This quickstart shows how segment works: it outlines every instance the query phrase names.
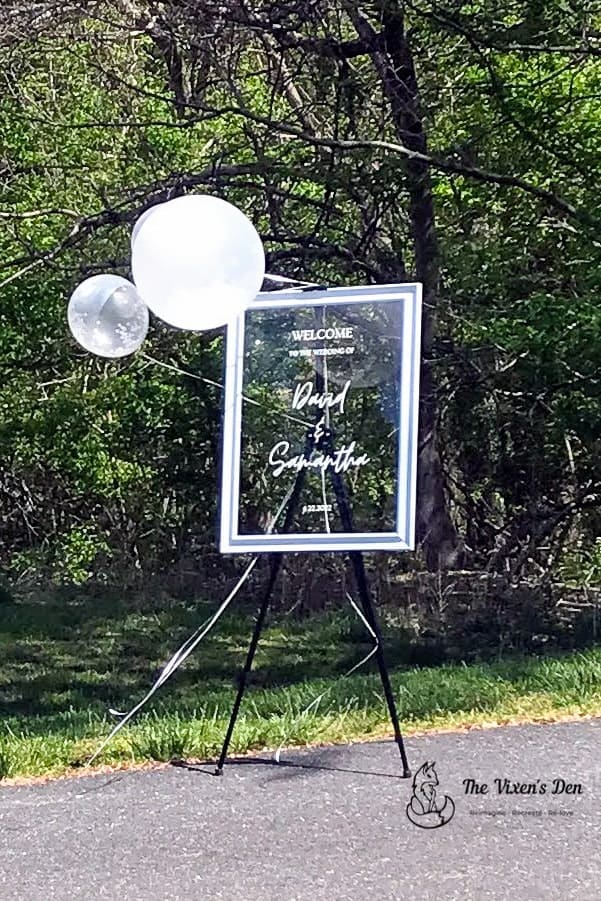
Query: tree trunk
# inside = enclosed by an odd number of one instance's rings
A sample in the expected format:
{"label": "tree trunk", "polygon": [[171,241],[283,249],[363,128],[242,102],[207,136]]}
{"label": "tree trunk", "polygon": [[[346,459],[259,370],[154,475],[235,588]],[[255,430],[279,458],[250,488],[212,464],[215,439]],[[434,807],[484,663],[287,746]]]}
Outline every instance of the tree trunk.
{"label": "tree trunk", "polygon": [[[464,550],[448,511],[442,467],[438,446],[437,420],[438,416],[436,392],[432,367],[432,353],[440,275],[439,253],[429,166],[421,160],[407,159],[404,165],[406,182],[410,200],[409,210],[414,248],[416,277],[423,285],[422,362],[421,369],[417,517],[417,538],[422,547],[427,567],[432,570],[457,567],[461,564]],[[388,2],[384,10],[381,49],[375,49],[370,54],[389,101],[399,142],[409,149],[425,155],[429,151],[420,108],[416,72],[410,47],[407,40],[402,12],[396,2]],[[371,47],[377,47],[376,33],[366,18],[349,3],[347,9],[359,36]]]}

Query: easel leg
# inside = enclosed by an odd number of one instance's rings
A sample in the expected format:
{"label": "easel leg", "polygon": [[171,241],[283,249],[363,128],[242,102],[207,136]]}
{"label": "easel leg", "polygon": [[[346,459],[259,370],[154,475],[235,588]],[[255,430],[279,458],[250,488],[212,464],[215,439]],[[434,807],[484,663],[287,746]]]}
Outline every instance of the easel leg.
{"label": "easel leg", "polygon": [[[239,686],[219,760],[214,775],[222,775],[224,764],[244,693],[248,676],[251,670],[258,643],[283,558],[283,553],[272,553],[270,557],[270,573],[268,583],[255,625],[244,668],[241,674]],[[297,475],[289,499],[285,517],[281,532],[286,534],[290,529],[298,504],[299,499],[305,480],[305,470],[301,470]],[[305,444],[305,455],[309,455],[315,441],[309,432]]]}
{"label": "easel leg", "polygon": [[369,591],[363,558],[361,551],[351,551],[350,556],[353,566],[360,598],[366,618],[376,636],[377,644],[376,656],[383,688],[396,741],[400,754],[403,767],[403,778],[409,778],[411,774],[400,728],[399,720],[383,649],[381,632],[371,597]]}
{"label": "easel leg", "polygon": [[278,573],[281,566],[283,554],[272,554],[270,560],[270,571],[269,580],[257,618],[244,667],[240,675],[239,687],[231,715],[218,763],[214,775],[222,775],[225,761],[245,690],[247,679],[252,667],[259,640],[263,627]]}

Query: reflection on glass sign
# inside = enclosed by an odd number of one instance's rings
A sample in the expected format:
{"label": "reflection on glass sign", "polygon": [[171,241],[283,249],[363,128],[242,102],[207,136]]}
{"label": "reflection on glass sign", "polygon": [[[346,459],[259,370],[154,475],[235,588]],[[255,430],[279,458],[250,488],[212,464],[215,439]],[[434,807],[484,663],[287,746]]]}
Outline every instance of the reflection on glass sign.
{"label": "reflection on glass sign", "polygon": [[230,329],[228,336],[222,484],[221,547],[222,552],[407,549],[413,548],[417,430],[421,288],[418,284],[261,294]]}

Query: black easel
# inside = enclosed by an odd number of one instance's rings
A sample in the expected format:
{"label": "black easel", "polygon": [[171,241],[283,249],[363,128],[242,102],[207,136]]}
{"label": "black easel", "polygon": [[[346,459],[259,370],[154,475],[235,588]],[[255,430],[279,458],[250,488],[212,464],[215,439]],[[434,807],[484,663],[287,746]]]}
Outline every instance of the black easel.
{"label": "black easel", "polygon": [[[350,551],[349,553],[364,614],[377,640],[376,658],[396,742],[400,753],[404,778],[409,778],[411,774],[400,728],[399,720],[383,650],[381,632],[372,600],[369,591],[363,556],[360,551]],[[243,670],[240,675],[239,686],[215,774],[222,775],[226,757],[253,662],[283,557],[282,553],[271,553],[270,558],[270,569],[268,582],[258,614]],[[330,476],[343,529],[350,534],[353,530],[352,514],[344,483],[340,474],[330,469]],[[285,519],[279,534],[284,534],[290,530],[305,480],[306,470],[302,468],[297,475],[286,510]],[[314,448],[328,453],[333,453],[333,434],[327,428],[316,442],[314,429],[308,433],[304,452],[307,459]]]}

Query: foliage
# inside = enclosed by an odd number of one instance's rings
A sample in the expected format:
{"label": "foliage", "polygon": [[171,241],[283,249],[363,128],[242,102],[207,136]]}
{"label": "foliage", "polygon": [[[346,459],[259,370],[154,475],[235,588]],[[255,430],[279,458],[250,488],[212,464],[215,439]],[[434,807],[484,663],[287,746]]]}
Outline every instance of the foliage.
{"label": "foliage", "polygon": [[152,203],[187,191],[206,190],[225,196],[248,212],[262,233],[272,271],[336,284],[420,278],[426,286],[419,505],[422,552],[410,565],[446,566],[464,563],[519,575],[554,572],[568,541],[593,548],[599,527],[599,405],[601,249],[598,233],[601,144],[601,20],[589,0],[410,4],[381,0],[361,5],[292,0],[282,4],[200,0],[174,4],[121,1],[61,8],[40,17],[37,3],[6,3],[0,12],[3,94],[0,110],[0,413],[0,564],[15,578],[148,580],[185,559],[214,544],[220,393],[211,383],[222,379],[222,340],[213,336],[183,336],[154,323],[147,355],[116,364],[91,360],[67,336],[64,300],[82,276],[107,269],[128,274],[130,225]]}

